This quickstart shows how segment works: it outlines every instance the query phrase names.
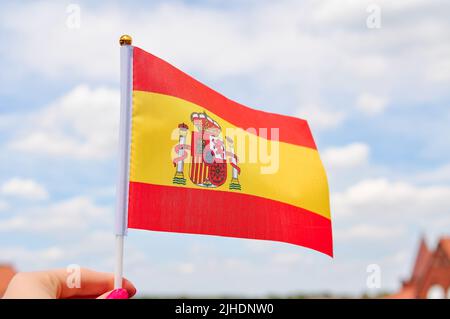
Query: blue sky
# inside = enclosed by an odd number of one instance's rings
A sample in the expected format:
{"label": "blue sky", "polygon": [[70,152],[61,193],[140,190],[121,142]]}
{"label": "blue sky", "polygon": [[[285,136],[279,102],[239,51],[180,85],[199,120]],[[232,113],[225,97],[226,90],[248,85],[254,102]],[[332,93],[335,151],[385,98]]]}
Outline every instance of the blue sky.
{"label": "blue sky", "polygon": [[[112,271],[116,151],[119,97],[118,89],[119,55],[118,37],[125,32],[131,34],[136,45],[165,59],[227,96],[251,107],[306,118],[311,125],[329,177],[335,244],[335,259],[303,248],[280,243],[202,236],[131,231],[127,239],[125,272],[143,294],[209,294],[228,293],[254,295],[328,291],[352,294],[397,289],[400,279],[408,274],[419,237],[425,232],[431,244],[450,229],[450,127],[450,42],[449,4],[444,1],[343,1],[331,1],[171,1],[144,3],[139,1],[90,4],[82,1],[1,3],[0,18],[0,70],[0,261],[12,262],[21,270],[64,267],[72,263],[107,271]],[[366,284],[369,264],[379,264],[382,276],[380,288],[370,290]],[[367,18],[373,13],[369,5],[375,3],[380,10],[381,28],[367,28]]]}

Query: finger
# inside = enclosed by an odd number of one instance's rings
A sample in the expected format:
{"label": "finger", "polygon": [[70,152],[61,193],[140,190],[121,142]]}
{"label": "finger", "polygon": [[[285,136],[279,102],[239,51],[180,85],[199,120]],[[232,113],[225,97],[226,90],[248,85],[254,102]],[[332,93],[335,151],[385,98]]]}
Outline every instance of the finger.
{"label": "finger", "polygon": [[[60,284],[59,294],[58,298],[70,298],[88,296],[98,296],[106,292],[114,289],[114,275],[111,273],[99,272],[88,269],[81,268],[80,277],[80,283],[79,288],[72,288],[67,285],[67,281],[68,273],[64,270],[56,270],[56,275]],[[132,283],[126,279],[123,279],[123,288],[127,290],[129,296],[133,296],[136,292],[136,289]]]}
{"label": "finger", "polygon": [[96,299],[129,299],[130,296],[129,295],[126,289],[116,289],[115,290],[109,291],[103,294]]}
{"label": "finger", "polygon": [[111,294],[113,290],[112,290],[110,291],[109,291],[103,294],[96,298],[97,299],[107,299],[107,297]]}

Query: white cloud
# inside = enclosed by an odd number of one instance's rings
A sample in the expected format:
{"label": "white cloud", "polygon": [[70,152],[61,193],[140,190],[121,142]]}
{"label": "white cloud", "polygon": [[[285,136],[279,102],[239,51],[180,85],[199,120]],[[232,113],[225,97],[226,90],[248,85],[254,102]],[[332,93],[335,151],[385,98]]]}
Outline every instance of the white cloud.
{"label": "white cloud", "polygon": [[119,109],[119,102],[120,96],[118,91],[105,88],[92,89],[85,85],[79,85],[52,104],[37,112],[29,115],[28,122],[23,131],[19,131],[18,135],[8,144],[12,149],[27,152],[57,156],[66,156],[81,159],[101,159],[109,156],[115,152],[118,133]]}
{"label": "white cloud", "polygon": [[421,182],[434,183],[445,183],[450,182],[450,163],[444,165],[428,171],[424,171],[417,174],[414,179],[417,181]]}
{"label": "white cloud", "polygon": [[178,272],[182,274],[191,274],[195,271],[195,267],[194,264],[190,263],[180,263],[177,267]]}
{"label": "white cloud", "polygon": [[358,16],[362,11],[366,9],[364,2],[360,1],[357,2],[345,0],[347,1],[340,1],[339,3],[332,1],[322,1],[318,4],[314,13],[313,14],[315,20],[319,22],[326,23],[335,23],[344,21],[352,17]]}
{"label": "white cloud", "polygon": [[379,96],[367,93],[362,93],[358,98],[356,104],[357,109],[368,115],[374,115],[382,113],[386,108],[388,106],[388,102],[386,98]]}
{"label": "white cloud", "polygon": [[8,232],[15,232],[19,231],[29,233],[40,233],[63,234],[66,236],[79,234],[80,231],[88,229],[93,226],[104,227],[112,224],[113,216],[109,207],[101,206],[96,205],[90,198],[80,196],[71,198],[35,208],[29,208],[16,214],[11,218],[0,219],[0,229],[3,233]]}
{"label": "white cloud", "polygon": [[296,116],[303,119],[306,119],[310,125],[313,131],[336,128],[345,120],[346,116],[345,112],[335,111],[331,110],[323,107],[311,105],[301,106],[297,111]]}
{"label": "white cloud", "polygon": [[[427,80],[427,74],[434,75],[433,81],[448,83],[447,52],[448,48],[449,24],[447,17],[442,14],[449,5],[444,3],[436,4],[418,1],[408,5],[401,5],[388,1],[379,1],[383,16],[388,22],[379,30],[368,30],[365,23],[368,14],[366,10],[371,1],[347,1],[338,5],[330,1],[267,1],[227,10],[213,6],[204,7],[179,3],[159,3],[137,9],[132,6],[121,8],[114,6],[92,7],[81,3],[81,28],[73,30],[67,28],[66,21],[65,5],[51,2],[41,2],[30,5],[10,5],[10,10],[4,10],[0,25],[21,41],[11,42],[6,53],[14,52],[13,56],[8,55],[17,73],[17,65],[51,77],[62,78],[66,76],[118,81],[118,69],[117,64],[119,56],[117,37],[124,30],[132,34],[137,45],[153,52],[183,68],[216,77],[253,74],[258,79],[301,85],[301,92],[320,94],[324,85],[356,94],[368,85],[375,84],[382,88],[400,86],[413,95]],[[34,28],[39,28],[46,39],[53,39],[42,46],[42,38],[35,35]],[[404,23],[404,16],[414,16],[410,23]],[[360,82],[373,79],[377,82]],[[445,66],[445,72],[438,66]],[[30,20],[34,27],[30,29]]]}
{"label": "white cloud", "polygon": [[0,189],[0,193],[6,196],[10,196],[27,199],[36,200],[43,200],[48,198],[48,193],[46,189],[41,185],[35,181],[31,179],[15,178],[6,181],[1,185]]}
{"label": "white cloud", "polygon": [[389,223],[390,220],[403,220],[406,222],[412,223],[421,221],[431,223],[433,219],[450,214],[450,187],[446,186],[417,186],[404,182],[396,182],[383,178],[363,180],[344,191],[333,194],[331,202],[332,202],[333,210],[338,218],[346,216],[355,218],[370,217],[373,221]]}
{"label": "white cloud", "polygon": [[[436,60],[439,62],[434,63],[429,66],[428,67],[426,75],[428,79],[433,82],[440,83],[445,82],[449,82],[450,80],[450,61],[445,61],[441,58]],[[443,49],[441,54],[444,54],[448,56],[450,53],[450,47],[446,47],[448,48]]]}
{"label": "white cloud", "polygon": [[279,252],[271,255],[271,262],[273,262],[276,266],[289,267],[297,266],[300,264],[310,264],[314,261],[313,260],[310,256],[305,256],[299,252]]}
{"label": "white cloud", "polygon": [[29,249],[25,247],[21,246],[11,246],[7,247],[3,246],[0,249],[0,256],[2,256],[2,260],[14,262],[14,265],[19,266],[19,271],[36,270],[41,270],[50,267],[56,262],[61,261],[66,255],[63,249],[59,247],[55,246],[50,246],[45,248],[35,249]]}
{"label": "white cloud", "polygon": [[333,169],[349,168],[353,168],[360,165],[367,164],[369,159],[370,149],[368,145],[364,143],[354,143],[341,147],[331,147],[324,150],[321,156],[326,166]]}
{"label": "white cloud", "polygon": [[[382,78],[386,75],[389,69],[389,59],[390,58],[378,55],[373,55],[369,53],[359,57],[356,57],[354,61],[346,61],[346,68],[354,75],[358,78],[366,80],[370,80],[373,79],[377,81]],[[376,86],[382,86],[380,84]]]}
{"label": "white cloud", "polygon": [[[68,241],[60,240],[57,235],[55,237],[59,240],[51,242],[46,245],[38,245],[38,247],[30,248],[26,246],[14,245],[3,245],[0,249],[1,260],[9,262],[15,265],[19,271],[32,271],[41,270],[49,268],[64,267],[74,263],[78,264],[84,267],[92,267],[98,270],[103,270],[112,272],[114,263],[114,235],[112,231],[92,230],[85,232],[80,232]],[[135,256],[138,252],[132,247],[126,249],[126,264],[136,262]],[[50,240],[55,233],[50,231],[49,234]]]}
{"label": "white cloud", "polygon": [[405,229],[401,227],[395,227],[383,225],[383,226],[364,224],[359,224],[346,229],[335,232],[335,237],[337,240],[344,241],[372,240],[376,241],[385,240],[391,240],[399,237],[405,234]]}

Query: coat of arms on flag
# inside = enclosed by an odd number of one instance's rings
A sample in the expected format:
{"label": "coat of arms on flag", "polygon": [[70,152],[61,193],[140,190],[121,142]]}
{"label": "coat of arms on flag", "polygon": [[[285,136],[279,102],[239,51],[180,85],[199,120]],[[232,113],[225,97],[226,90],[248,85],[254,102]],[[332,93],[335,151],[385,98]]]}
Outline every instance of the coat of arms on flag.
{"label": "coat of arms on flag", "polygon": [[[184,173],[185,162],[188,157],[188,152],[190,152],[190,159],[188,169],[189,178],[191,182],[200,187],[213,188],[219,187],[225,183],[227,179],[227,158],[228,156],[232,170],[232,177],[229,185],[229,189],[234,190],[242,190],[238,177],[240,173],[240,169],[237,164],[237,157],[234,151],[234,143],[232,138],[227,137],[225,142],[222,136],[222,128],[216,121],[204,112],[198,113],[194,111],[191,115],[191,120],[194,130],[189,133],[189,126],[184,123],[178,124],[179,136],[179,142],[175,147],[176,156],[173,160],[173,163],[176,168],[176,172],[173,178],[173,184],[186,185],[186,179]],[[186,144],[187,134],[190,134],[191,145]]]}

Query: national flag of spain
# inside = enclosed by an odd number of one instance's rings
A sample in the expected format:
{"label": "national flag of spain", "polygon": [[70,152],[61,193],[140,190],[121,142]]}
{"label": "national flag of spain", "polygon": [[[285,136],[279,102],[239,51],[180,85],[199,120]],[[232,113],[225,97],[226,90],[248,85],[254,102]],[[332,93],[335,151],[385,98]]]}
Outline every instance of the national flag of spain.
{"label": "national flag of spain", "polygon": [[127,150],[128,171],[127,190],[128,199],[126,220],[128,228],[280,241],[308,247],[333,256],[332,233],[327,178],[308,124],[305,120],[251,109],[227,98],[213,90],[161,59],[136,47],[130,46],[130,108]]}

